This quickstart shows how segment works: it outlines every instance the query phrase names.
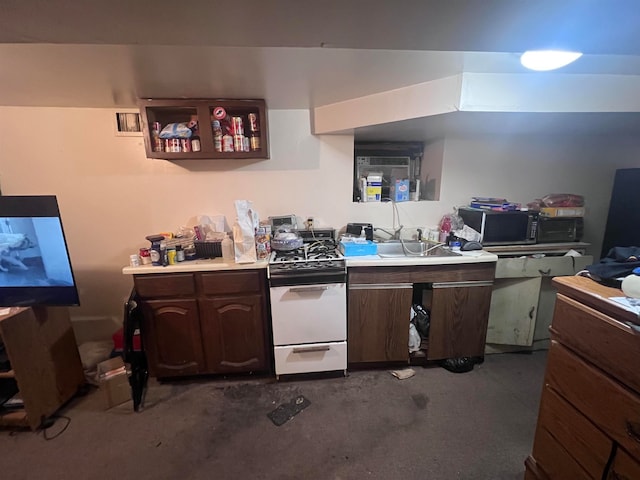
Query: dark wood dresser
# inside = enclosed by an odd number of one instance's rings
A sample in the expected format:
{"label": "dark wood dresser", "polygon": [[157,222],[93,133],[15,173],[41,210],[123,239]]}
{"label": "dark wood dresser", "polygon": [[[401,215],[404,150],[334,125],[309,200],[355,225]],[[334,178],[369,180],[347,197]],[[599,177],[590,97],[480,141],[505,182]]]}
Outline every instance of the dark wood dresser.
{"label": "dark wood dresser", "polygon": [[624,296],[620,290],[609,288],[583,277],[557,277],[552,281],[558,292],[551,329],[551,340],[539,413],[532,454],[526,460],[525,480],[544,479],[573,480],[586,479],[631,480],[640,479],[640,321],[638,315],[609,298]]}

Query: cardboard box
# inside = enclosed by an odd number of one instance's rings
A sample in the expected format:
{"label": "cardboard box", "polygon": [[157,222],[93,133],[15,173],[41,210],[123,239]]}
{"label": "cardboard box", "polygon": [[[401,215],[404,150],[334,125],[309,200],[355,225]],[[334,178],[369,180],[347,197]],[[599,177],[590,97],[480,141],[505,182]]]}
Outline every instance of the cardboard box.
{"label": "cardboard box", "polygon": [[409,201],[409,191],[410,187],[408,179],[402,179],[392,178],[391,189],[391,198],[396,202],[400,202]]}
{"label": "cardboard box", "polygon": [[549,217],[583,217],[585,213],[585,207],[554,207],[556,208],[549,207],[545,207],[540,210],[541,215]]}
{"label": "cardboard box", "polygon": [[382,184],[382,173],[370,173],[367,178],[367,188],[366,192],[367,196],[367,202],[381,202]]}
{"label": "cardboard box", "polygon": [[102,362],[97,365],[97,371],[99,382],[99,388],[103,397],[103,401],[106,410],[132,399],[131,390],[125,366],[121,357],[115,357]]}

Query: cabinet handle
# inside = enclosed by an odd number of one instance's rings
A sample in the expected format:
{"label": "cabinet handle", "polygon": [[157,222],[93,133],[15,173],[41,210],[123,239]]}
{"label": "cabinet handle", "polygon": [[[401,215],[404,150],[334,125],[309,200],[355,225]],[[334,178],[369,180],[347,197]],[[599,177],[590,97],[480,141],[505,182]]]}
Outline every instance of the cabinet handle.
{"label": "cabinet handle", "polygon": [[528,315],[531,320],[533,320],[533,318],[535,310],[535,306],[532,306],[530,310]]}
{"label": "cabinet handle", "polygon": [[413,284],[409,283],[393,283],[391,284],[350,284],[348,288],[351,290],[366,290],[395,289],[413,289]]}
{"label": "cabinet handle", "polygon": [[307,287],[293,287],[289,289],[290,292],[294,293],[307,292],[327,291],[329,288],[328,286],[309,286]]}
{"label": "cabinet handle", "polygon": [[626,423],[626,431],[629,437],[633,439],[635,441],[639,443],[640,443],[640,423],[627,420]]}
{"label": "cabinet handle", "polygon": [[551,272],[551,268],[546,269],[548,270],[543,270],[539,269],[538,271],[541,275],[546,276],[550,274]]}
{"label": "cabinet handle", "polygon": [[316,352],[329,351],[331,347],[327,346],[315,346],[315,347],[293,348],[293,353],[305,353]]}
{"label": "cabinet handle", "polygon": [[432,283],[432,289],[445,288],[459,288],[478,287],[493,286],[493,281],[462,281],[458,282],[444,282]]}

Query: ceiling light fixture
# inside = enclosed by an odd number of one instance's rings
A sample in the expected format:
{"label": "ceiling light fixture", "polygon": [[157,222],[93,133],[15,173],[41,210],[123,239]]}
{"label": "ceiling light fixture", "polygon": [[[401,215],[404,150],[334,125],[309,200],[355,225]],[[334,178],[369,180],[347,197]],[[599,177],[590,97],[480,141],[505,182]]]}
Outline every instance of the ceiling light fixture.
{"label": "ceiling light fixture", "polygon": [[535,50],[524,52],[521,56],[521,64],[528,69],[539,71],[545,71],[554,70],[565,66],[575,61],[582,56],[581,52],[553,50]]}

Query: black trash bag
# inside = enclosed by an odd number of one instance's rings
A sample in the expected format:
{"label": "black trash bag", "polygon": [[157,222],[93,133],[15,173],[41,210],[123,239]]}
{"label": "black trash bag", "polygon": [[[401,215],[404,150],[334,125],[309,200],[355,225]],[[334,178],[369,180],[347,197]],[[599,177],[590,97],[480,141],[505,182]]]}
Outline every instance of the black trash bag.
{"label": "black trash bag", "polygon": [[473,370],[474,366],[483,362],[485,358],[481,357],[457,357],[443,360],[440,363],[441,366],[447,370],[453,373],[465,373]]}
{"label": "black trash bag", "polygon": [[422,305],[418,304],[413,304],[412,307],[415,314],[411,321],[414,325],[419,334],[422,339],[427,339],[429,334],[430,320],[430,312],[423,307]]}

